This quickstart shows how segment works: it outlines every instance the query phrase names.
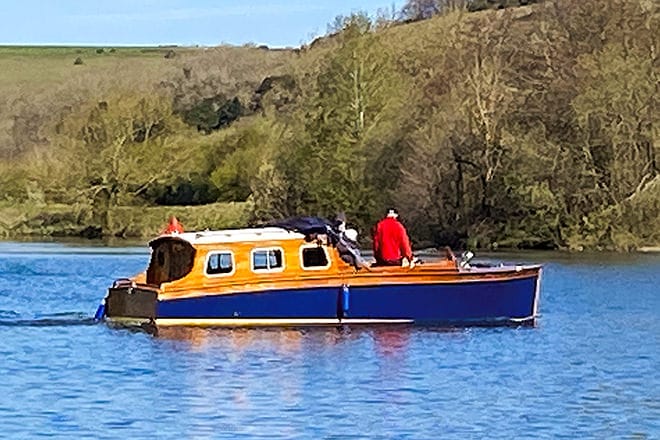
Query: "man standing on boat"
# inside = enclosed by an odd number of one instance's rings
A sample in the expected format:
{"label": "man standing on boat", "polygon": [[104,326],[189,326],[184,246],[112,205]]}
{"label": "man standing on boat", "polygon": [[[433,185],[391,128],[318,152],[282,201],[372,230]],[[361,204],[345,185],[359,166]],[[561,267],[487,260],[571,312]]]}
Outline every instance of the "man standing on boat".
{"label": "man standing on boat", "polygon": [[414,260],[409,238],[406,230],[402,223],[398,221],[398,212],[394,209],[389,209],[385,218],[380,221],[374,228],[373,241],[373,248],[376,265],[381,266],[401,266],[404,258],[413,266]]}

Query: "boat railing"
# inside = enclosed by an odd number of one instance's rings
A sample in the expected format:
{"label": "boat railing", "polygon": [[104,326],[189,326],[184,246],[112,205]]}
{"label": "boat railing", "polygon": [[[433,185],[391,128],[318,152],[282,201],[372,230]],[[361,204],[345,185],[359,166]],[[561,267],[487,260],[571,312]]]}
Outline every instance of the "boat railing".
{"label": "boat railing", "polygon": [[119,278],[114,281],[111,287],[115,289],[119,288],[132,287],[136,287],[136,284],[132,279],[128,278]]}

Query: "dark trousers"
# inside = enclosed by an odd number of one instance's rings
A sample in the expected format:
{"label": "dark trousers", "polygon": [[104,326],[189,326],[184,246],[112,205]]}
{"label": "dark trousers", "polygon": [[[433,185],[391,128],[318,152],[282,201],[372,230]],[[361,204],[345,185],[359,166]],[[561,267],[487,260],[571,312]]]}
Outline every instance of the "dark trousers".
{"label": "dark trousers", "polygon": [[376,263],[372,266],[401,266],[402,262],[402,259],[394,260],[387,260],[377,259]]}

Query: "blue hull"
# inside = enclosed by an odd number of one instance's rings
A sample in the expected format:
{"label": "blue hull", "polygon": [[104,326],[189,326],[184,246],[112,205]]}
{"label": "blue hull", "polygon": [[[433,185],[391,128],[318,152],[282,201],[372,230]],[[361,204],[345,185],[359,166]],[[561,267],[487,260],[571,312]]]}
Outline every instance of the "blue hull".
{"label": "blue hull", "polygon": [[537,276],[524,278],[450,283],[327,287],[216,295],[168,300],[159,300],[156,306],[156,320],[170,324],[242,325],[246,325],[313,324],[406,322],[423,325],[465,325],[534,322],[537,297]]}
{"label": "blue hull", "polygon": [[337,312],[338,288],[311,288],[310,289],[280,290],[234,294],[214,295],[199,297],[159,301],[157,305],[157,318],[191,318],[204,319],[227,318],[337,318]]}
{"label": "blue hull", "polygon": [[453,284],[398,285],[371,287],[361,287],[350,289],[350,307],[347,313],[350,318],[371,319],[382,317],[392,319],[413,319],[416,324],[442,324],[483,323],[512,320],[518,321],[533,318],[536,292],[536,278],[527,278],[500,281],[480,282],[469,282]]}

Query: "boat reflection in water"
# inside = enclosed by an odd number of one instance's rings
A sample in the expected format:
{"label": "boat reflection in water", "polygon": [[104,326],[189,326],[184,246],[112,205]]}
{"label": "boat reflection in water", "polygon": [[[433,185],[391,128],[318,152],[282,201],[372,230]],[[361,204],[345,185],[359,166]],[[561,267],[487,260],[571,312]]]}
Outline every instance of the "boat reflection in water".
{"label": "boat reflection in water", "polygon": [[[267,329],[245,328],[228,329],[222,328],[187,327],[171,326],[158,328],[154,335],[158,339],[185,343],[193,351],[202,352],[217,347],[230,349],[232,353],[240,354],[253,349],[267,348],[282,354],[290,354],[300,352],[303,339],[305,335],[303,329],[281,328],[276,331]],[[336,339],[328,335],[328,342]],[[333,333],[328,330],[328,334]]]}
{"label": "boat reflection in water", "polygon": [[218,348],[231,353],[242,355],[251,351],[262,352],[272,352],[282,356],[298,354],[305,351],[323,350],[362,339],[371,340],[374,354],[379,358],[401,357],[407,353],[413,332],[420,331],[445,335],[463,337],[465,334],[463,329],[453,327],[449,328],[429,327],[420,330],[410,325],[406,326],[391,326],[360,327],[318,328],[216,328],[194,327],[161,327],[152,335],[158,340],[178,343],[177,348],[186,348],[194,352],[204,352]]}
{"label": "boat reflection in water", "polygon": [[124,325],[148,325],[158,329],[175,326],[225,327],[275,327],[387,325],[398,324],[458,326],[534,324],[537,317],[541,266],[532,265],[522,266],[474,267],[448,253],[446,258],[433,262],[403,267],[373,267],[360,256],[359,250],[325,220],[316,218],[299,218],[260,228],[182,233],[177,229],[151,240],[151,260],[146,271],[134,277],[115,281],[97,314],[97,318]]}

